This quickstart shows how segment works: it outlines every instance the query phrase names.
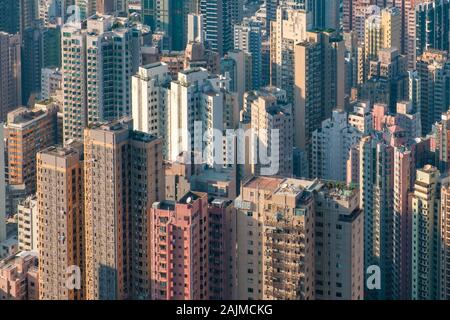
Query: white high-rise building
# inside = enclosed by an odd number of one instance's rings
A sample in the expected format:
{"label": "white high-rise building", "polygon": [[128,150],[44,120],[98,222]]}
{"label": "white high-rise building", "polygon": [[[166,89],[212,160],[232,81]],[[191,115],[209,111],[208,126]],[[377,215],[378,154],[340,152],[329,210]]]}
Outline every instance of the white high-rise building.
{"label": "white high-rise building", "polygon": [[62,41],[63,55],[62,64],[63,88],[66,92],[64,96],[64,140],[73,139],[81,140],[84,128],[90,124],[105,121],[110,121],[131,115],[131,75],[136,73],[141,62],[140,50],[142,37],[139,29],[133,26],[127,27],[127,20],[106,15],[96,15],[87,19],[87,29],[81,29],[74,26],[65,26],[62,31]]}
{"label": "white high-rise building", "polygon": [[[252,159],[257,160],[253,167],[253,174],[258,175],[264,174],[261,168],[267,166],[271,175],[276,175],[288,177],[293,176],[293,123],[292,104],[286,101],[286,91],[273,87],[267,87],[253,93],[253,96],[246,95],[250,103],[251,127],[257,139],[251,141],[257,144],[250,149]],[[268,158],[267,161],[261,158],[262,154],[266,154]],[[263,152],[262,148],[267,148]]]}
{"label": "white high-rise building", "polygon": [[222,76],[212,75],[202,68],[195,68],[179,72],[177,81],[171,82],[168,130],[169,143],[168,150],[169,161],[178,161],[180,154],[194,152],[196,157],[203,153],[203,162],[211,166],[218,163],[219,159],[226,162],[224,153],[214,153],[213,144],[213,138],[210,134],[213,129],[220,130],[223,134],[220,139],[225,137],[225,130],[234,127],[234,115],[239,111],[236,96],[228,91],[229,79]]}
{"label": "white high-rise building", "polygon": [[[133,126],[134,130],[140,131],[164,138],[164,144],[166,144],[167,138],[167,127],[169,103],[169,95],[171,78],[167,63],[157,62],[149,65],[141,66],[137,74],[132,77],[132,110]],[[168,152],[164,146],[164,153]]]}
{"label": "white high-rise building", "polygon": [[358,129],[352,126],[349,122],[347,113],[335,110],[332,115],[332,118],[323,121],[321,127],[313,132],[312,137],[312,158],[310,172],[312,178],[319,178],[338,181],[345,181],[347,176],[347,162],[350,156],[350,150],[360,141],[362,134]]}

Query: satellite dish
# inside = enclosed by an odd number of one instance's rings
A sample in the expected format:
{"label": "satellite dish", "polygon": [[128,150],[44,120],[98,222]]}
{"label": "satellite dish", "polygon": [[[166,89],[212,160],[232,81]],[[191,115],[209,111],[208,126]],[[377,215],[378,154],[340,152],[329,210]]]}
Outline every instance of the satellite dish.
{"label": "satellite dish", "polygon": [[186,201],[187,204],[190,204],[192,202],[192,198],[190,197],[188,197]]}

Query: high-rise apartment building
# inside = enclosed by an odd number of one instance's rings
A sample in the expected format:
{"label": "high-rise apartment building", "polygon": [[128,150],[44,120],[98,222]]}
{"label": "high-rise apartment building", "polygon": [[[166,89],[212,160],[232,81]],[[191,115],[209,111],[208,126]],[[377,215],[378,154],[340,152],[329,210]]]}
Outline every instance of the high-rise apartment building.
{"label": "high-rise apartment building", "polygon": [[168,49],[178,51],[183,50],[188,42],[188,15],[191,13],[198,13],[198,0],[188,0],[184,1],[172,0],[143,0],[142,5],[143,23],[149,26],[153,32],[161,32],[169,45]]}
{"label": "high-rise apartment building", "polygon": [[447,52],[430,49],[417,58],[416,67],[417,65],[417,71],[420,81],[420,108],[422,131],[424,135],[428,134],[431,130],[432,124],[440,120],[442,114],[447,110],[450,103],[450,92],[448,89],[448,84],[450,76],[450,62]]}
{"label": "high-rise apartment building", "polygon": [[200,0],[200,13],[203,15],[204,21],[205,41],[208,42],[211,49],[217,52],[222,56],[233,48],[233,26],[241,22],[243,15],[243,0]]}
{"label": "high-rise apartment building", "polygon": [[450,168],[450,112],[448,111],[443,113],[440,121],[433,126],[433,133],[435,141],[436,166],[440,172],[444,175],[449,172]]}
{"label": "high-rise apartment building", "polygon": [[372,265],[379,266],[381,273],[381,286],[380,290],[369,290],[366,288],[365,297],[370,298],[388,299],[397,297],[398,293],[398,270],[395,269],[394,263],[399,260],[393,256],[394,249],[394,217],[392,213],[393,209],[394,163],[393,152],[395,150],[378,136],[373,137],[368,136],[361,139],[359,149],[360,155],[359,159],[360,165],[360,203],[361,209],[365,211],[364,226],[364,241],[365,269]]}
{"label": "high-rise apartment building", "polygon": [[242,50],[251,56],[252,71],[251,84],[250,88],[253,90],[258,90],[261,86],[262,64],[262,53],[261,49],[262,41],[262,26],[261,22],[255,19],[245,18],[242,23],[234,26],[234,49]]}
{"label": "high-rise apartment building", "polygon": [[321,126],[322,121],[331,117],[332,111],[335,108],[343,110],[345,105],[344,98],[345,85],[344,64],[344,44],[342,40],[327,32],[308,32],[304,41],[295,45],[295,51],[294,55],[295,65],[294,73],[292,69],[288,70],[294,77],[294,121],[295,125],[294,146],[306,152],[309,162],[311,155],[311,143],[312,133]]}
{"label": "high-rise apartment building", "polygon": [[236,265],[237,267],[236,246],[236,232],[237,228],[236,221],[236,211],[232,200],[221,198],[216,198],[209,202],[208,211],[208,248],[209,252],[208,271],[208,289],[209,299],[214,300],[225,300],[236,299],[237,288]]}
{"label": "high-rise apartment building", "polygon": [[314,194],[315,248],[315,298],[321,300],[362,300],[364,296],[364,223],[363,213],[359,206],[358,189],[353,186],[347,186],[343,183],[325,182],[316,187],[317,193]]}
{"label": "high-rise apartment building", "polygon": [[419,57],[429,49],[433,49],[445,51],[449,51],[450,37],[450,2],[447,0],[438,0],[436,1],[426,0],[424,1],[418,1],[415,8],[415,14],[416,26],[415,35],[416,39],[415,44],[415,56]]}
{"label": "high-rise apartment building", "polygon": [[97,299],[110,300],[131,298],[138,299],[149,299],[151,285],[150,270],[150,242],[151,232],[148,213],[153,203],[162,199],[165,191],[162,163],[162,141],[151,135],[131,130],[131,119],[124,119],[118,122],[95,126],[85,131],[85,205],[86,263],[86,299]]}
{"label": "high-rise apartment building", "polygon": [[320,128],[316,130],[312,133],[312,158],[310,170],[310,174],[312,178],[318,178],[337,181],[346,181],[347,173],[347,161],[349,160],[351,148],[355,146],[359,141],[363,134],[349,122],[347,113],[335,110],[332,114],[332,118],[323,121]]}
{"label": "high-rise apartment building", "polygon": [[305,40],[308,36],[307,32],[312,28],[312,18],[310,12],[300,8],[292,3],[288,4],[280,5],[276,12],[276,20],[272,22],[271,28],[270,47],[270,63],[271,85],[281,88],[286,91],[288,101],[293,101],[294,95],[294,65],[298,60],[295,56],[294,52],[297,44]]}
{"label": "high-rise apartment building", "polygon": [[[359,154],[359,179],[361,208],[366,212],[364,232],[365,240],[365,268],[372,266],[379,266],[381,274],[381,288],[374,290],[366,287],[365,297],[369,299],[408,299],[410,294],[411,278],[411,240],[413,224],[409,196],[414,187],[414,180],[416,176],[416,168],[422,164],[426,156],[425,147],[421,141],[413,138],[410,134],[405,134],[406,130],[402,128],[408,122],[403,120],[390,119],[390,116],[379,116],[377,110],[381,108],[388,110],[386,106],[374,105],[374,127],[377,131],[361,139],[358,150]],[[384,125],[380,126],[378,118],[384,119]]]}
{"label": "high-rise apartment building", "polygon": [[22,93],[21,89],[22,83],[21,79],[22,75],[21,64],[21,43],[20,34],[12,35],[4,32],[0,32],[0,113],[0,122],[5,122],[8,113],[21,105]]}
{"label": "high-rise apartment building", "polygon": [[[230,80],[220,75],[212,75],[202,68],[194,68],[179,72],[177,81],[171,82],[168,139],[168,156],[170,161],[176,161],[181,154],[188,151],[192,161],[205,163],[211,166],[226,163],[225,153],[215,151],[212,136],[214,130],[220,130],[225,137],[225,129],[234,129],[234,114],[238,113],[238,107],[235,95],[228,90]],[[203,159],[193,158],[195,153],[199,155],[204,155]]]}
{"label": "high-rise apartment building", "polygon": [[150,244],[151,280],[151,299],[156,300],[204,300],[209,298],[208,291],[208,278],[209,274],[208,265],[210,261],[208,239],[209,224],[208,220],[208,201],[206,193],[188,192],[184,197],[175,203],[166,201],[155,203],[150,211],[150,220],[149,224],[152,231]]}
{"label": "high-rise apartment building", "polygon": [[418,148],[414,145],[410,146],[402,146],[394,149],[394,170],[397,174],[394,175],[393,204],[393,213],[396,220],[396,233],[399,237],[398,241],[399,243],[398,247],[401,253],[396,257],[399,261],[397,265],[399,269],[400,287],[399,291],[401,299],[410,299],[411,277],[411,245],[412,223],[410,212],[410,205],[409,196],[412,191],[415,177],[416,159],[415,154]]}
{"label": "high-rise apartment building", "polygon": [[64,116],[63,125],[64,139],[65,141],[76,138],[81,140],[83,132],[83,128],[87,125],[87,87],[86,70],[87,66],[86,53],[86,31],[79,28],[77,26],[65,25],[62,29],[61,45],[62,49],[62,65],[61,69],[62,75],[62,86],[64,94],[63,103],[63,112]]}
{"label": "high-rise apartment building", "polygon": [[395,48],[400,51],[402,47],[401,43],[402,27],[402,16],[400,10],[396,7],[389,7],[381,10],[381,21],[382,31],[381,48]]}
{"label": "high-rise apartment building", "polygon": [[9,113],[7,124],[9,183],[12,185],[20,185],[24,184],[28,194],[33,194],[36,190],[36,154],[43,149],[55,144],[57,137],[57,120],[56,116],[57,108],[54,104],[50,103],[46,105],[36,104],[32,110],[22,107],[17,109]]}
{"label": "high-rise apartment building", "polygon": [[78,300],[84,298],[84,265],[85,247],[83,227],[84,223],[84,195],[82,145],[77,142],[67,147],[51,147],[37,153],[37,180],[38,224],[39,280],[39,300]]}
{"label": "high-rise apartment building", "polygon": [[2,0],[0,2],[0,32],[3,32],[13,34],[20,32],[20,1]]}
{"label": "high-rise apartment building", "polygon": [[391,113],[395,113],[396,111],[397,102],[408,99],[408,89],[409,89],[406,57],[400,54],[399,50],[396,48],[384,48],[378,50],[378,57],[369,61],[367,72],[367,80],[360,86],[359,97],[362,99],[371,101],[375,103],[383,103],[387,105]]}
{"label": "high-rise apartment building", "polygon": [[[266,166],[270,167],[268,175],[277,175],[289,177],[293,175],[293,160],[292,156],[293,150],[293,133],[294,127],[292,109],[292,104],[287,102],[285,91],[274,87],[267,87],[255,92],[252,96],[247,95],[247,101],[251,100],[250,111],[252,133],[256,135],[255,140],[251,142],[250,152],[250,156],[254,159],[252,173],[255,175],[265,174],[262,168]],[[257,144],[254,147],[253,143]],[[264,156],[268,157],[265,160]]]}
{"label": "high-rise apartment building", "polygon": [[110,121],[131,115],[131,75],[136,73],[141,62],[140,46],[141,31],[126,20],[106,15],[96,15],[88,18],[86,30],[69,25],[64,26],[62,30],[62,41],[63,53],[62,69],[64,97],[64,140],[75,139],[82,141],[83,130],[86,126],[97,122]]}
{"label": "high-rise apartment building", "polygon": [[374,15],[370,16],[366,19],[365,23],[364,34],[364,56],[365,64],[368,65],[370,61],[378,57],[378,50],[382,48],[383,42],[383,27],[381,23],[381,17],[378,13]]}
{"label": "high-rise apartment building", "polygon": [[441,208],[440,204],[439,171],[431,165],[427,165],[422,169],[417,170],[416,179],[414,185],[414,192],[411,198],[412,239],[411,270],[411,298],[415,300],[431,300],[439,298],[440,275],[440,245],[441,241],[440,222],[440,212]]}
{"label": "high-rise apartment building", "polygon": [[363,299],[363,222],[362,213],[358,206],[357,189],[336,183],[267,177],[254,177],[243,183],[241,195],[235,201],[237,212],[237,236],[238,250],[237,263],[238,289],[237,298],[242,299],[258,299],[262,298],[270,300],[311,299],[317,298],[330,299]]}
{"label": "high-rise apartment building", "polygon": [[167,126],[169,106],[169,94],[171,78],[169,72],[167,64],[158,62],[156,63],[139,67],[139,72],[132,77],[132,105],[133,127],[135,130],[150,134],[155,136],[164,138],[164,156],[166,156],[167,150]]}
{"label": "high-rise apartment building", "polygon": [[312,195],[305,190],[308,185],[304,181],[267,177],[255,177],[244,183],[240,197],[235,200],[235,206],[237,210],[237,242],[238,246],[237,263],[238,290],[237,298],[242,300],[255,299],[313,299],[315,294],[314,289],[314,237],[313,222],[314,215]]}
{"label": "high-rise apartment building", "polygon": [[299,1],[306,3],[306,8],[310,11],[312,11],[314,22],[314,28],[326,30],[332,29],[338,31],[340,30],[341,23],[340,22],[340,5],[341,1],[337,0],[317,0],[315,1]]}
{"label": "high-rise apartment building", "polygon": [[450,188],[448,180],[443,180],[441,190],[440,227],[441,248],[440,265],[440,299],[448,300],[450,297],[450,236],[449,232],[450,222]]}

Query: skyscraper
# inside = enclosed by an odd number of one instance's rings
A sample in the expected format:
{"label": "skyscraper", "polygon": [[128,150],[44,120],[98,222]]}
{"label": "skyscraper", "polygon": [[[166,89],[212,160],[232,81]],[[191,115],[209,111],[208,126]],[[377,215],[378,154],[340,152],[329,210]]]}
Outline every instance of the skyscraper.
{"label": "skyscraper", "polygon": [[[187,152],[192,162],[201,162],[210,166],[219,165],[224,159],[226,148],[222,152],[215,150],[212,136],[213,130],[219,130],[224,133],[226,129],[234,129],[233,122],[234,117],[226,115],[238,112],[237,101],[228,89],[230,80],[220,75],[212,75],[202,68],[194,68],[182,71],[178,75],[178,80],[171,83],[170,96],[169,126],[168,137],[168,160],[177,161],[180,155]],[[194,153],[196,157],[203,155],[202,159],[194,158]]]}
{"label": "skyscraper", "polygon": [[20,1],[6,0],[0,0],[0,32],[3,32],[13,34],[20,32]]}
{"label": "skyscraper", "polygon": [[344,44],[342,40],[327,32],[308,32],[305,40],[295,45],[294,57],[295,63],[295,68],[294,72],[290,71],[294,76],[294,124],[295,122],[294,146],[306,152],[308,156],[308,161],[311,161],[311,141],[312,133],[321,126],[322,121],[330,117],[334,108],[343,110],[344,106],[344,89],[345,85],[344,66]]}
{"label": "skyscraper", "polygon": [[442,114],[447,110],[450,103],[450,92],[448,89],[448,85],[450,77],[450,62],[447,52],[430,49],[417,58],[417,71],[420,82],[420,107],[422,131],[424,135],[430,132],[433,123],[440,120]]}
{"label": "skyscraper", "polygon": [[77,143],[65,148],[59,147],[51,147],[38,153],[37,158],[37,190],[39,235],[38,239],[39,261],[39,298],[46,300],[78,300],[84,297],[84,233],[82,232],[84,223],[84,213],[82,145]]}
{"label": "skyscraper", "polygon": [[314,28],[319,29],[332,29],[338,31],[340,30],[341,23],[340,22],[340,0],[320,0],[310,1],[306,0],[307,8],[310,11],[312,11],[314,19]]}
{"label": "skyscraper", "polygon": [[207,41],[211,49],[217,52],[222,56],[233,48],[233,27],[235,24],[239,24],[242,19],[243,11],[243,0],[200,0],[200,12],[204,18],[204,28],[206,36],[205,42]]}
{"label": "skyscraper", "polygon": [[20,33],[22,34],[24,29],[31,26],[37,16],[37,12],[36,11],[38,8],[35,0],[0,0],[0,32],[4,32],[12,34]]}
{"label": "skyscraper", "polygon": [[22,105],[27,106],[30,98],[33,100],[38,96],[40,91],[41,73],[43,58],[43,30],[39,25],[34,25],[24,30],[22,36],[22,71],[25,76],[22,77]]}
{"label": "skyscraper", "polygon": [[291,3],[277,7],[277,19],[272,24],[270,41],[270,63],[271,85],[286,90],[288,101],[293,101],[294,95],[294,65],[296,60],[294,54],[295,45],[303,41],[307,38],[307,32],[312,28],[312,18],[310,13],[303,9],[299,9],[299,7]]}
{"label": "skyscraper", "polygon": [[347,161],[350,156],[350,149],[358,143],[363,134],[357,128],[352,126],[349,122],[347,113],[334,110],[331,118],[324,120],[319,128],[312,133],[312,158],[310,172],[312,178],[318,178],[339,181],[345,181],[347,176]]}
{"label": "skyscraper", "polygon": [[63,55],[62,69],[64,94],[64,140],[73,139],[82,140],[84,127],[93,123],[112,120],[131,115],[131,75],[136,73],[141,61],[140,46],[141,32],[133,26],[129,27],[125,22],[110,16],[95,15],[88,19],[86,29],[82,29],[72,26],[64,26],[62,39]]}
{"label": "skyscraper", "polygon": [[440,293],[440,299],[448,300],[450,297],[450,261],[449,263],[450,255],[450,236],[447,231],[450,225],[450,194],[449,183],[448,179],[443,179],[442,184],[441,192],[440,225],[440,236],[442,240],[441,244],[440,269],[441,278]]}
{"label": "skyscraper", "polygon": [[236,299],[237,286],[236,267],[237,263],[236,252],[236,209],[235,211],[233,200],[228,200],[221,198],[216,198],[209,202],[208,211],[208,249],[210,258],[208,262],[208,289],[209,299],[214,300],[223,300]]}
{"label": "skyscraper", "polygon": [[171,79],[167,64],[158,62],[156,63],[139,67],[139,71],[132,79],[132,104],[133,126],[135,130],[150,134],[159,137],[164,138],[164,157],[166,157],[167,151],[167,143],[168,117],[170,97],[170,85]]}
{"label": "skyscraper", "polygon": [[86,249],[86,299],[97,299],[110,300],[131,298],[136,299],[149,299],[151,286],[150,270],[150,238],[152,234],[148,213],[153,203],[162,199],[165,191],[162,164],[162,145],[161,140],[151,135],[131,130],[131,120],[125,119],[120,121],[96,126],[85,130],[85,217]]}
{"label": "skyscraper", "polygon": [[336,183],[271,177],[252,177],[243,183],[241,195],[234,201],[237,211],[237,241],[238,245],[237,266],[238,285],[237,299],[289,299],[298,300],[319,298],[328,299],[363,299],[363,224],[362,213],[358,206],[357,189]]}
{"label": "skyscraper", "polygon": [[142,4],[143,22],[151,28],[152,32],[158,31],[162,33],[169,43],[169,49],[177,51],[184,49],[187,43],[188,33],[188,14],[193,13],[198,13],[198,0],[185,0],[181,1],[177,0],[143,0]]}
{"label": "skyscraper", "polygon": [[447,0],[441,0],[433,1],[427,0],[429,1],[422,1],[417,3],[415,11],[416,27],[415,34],[416,38],[415,45],[415,56],[419,57],[427,50],[431,49],[444,50],[449,51],[450,31],[450,2]]}
{"label": "skyscraper", "polygon": [[421,169],[417,170],[416,180],[414,186],[414,193],[411,199],[412,235],[412,253],[411,257],[412,261],[412,271],[411,298],[415,300],[431,300],[439,298],[440,275],[440,251],[441,233],[439,228],[440,222],[440,206],[439,171],[434,167],[428,165]]}
{"label": "skyscraper", "polygon": [[176,203],[164,201],[155,203],[150,211],[150,227],[152,232],[150,244],[151,248],[151,273],[150,277],[152,284],[151,299],[156,300],[201,300],[208,299],[208,259],[209,250],[208,241],[208,201],[206,193],[189,192]]}
{"label": "skyscraper", "polygon": [[[251,127],[257,138],[251,143],[250,152],[252,159],[257,160],[252,169],[253,175],[260,175],[264,172],[263,167],[267,166],[272,168],[276,171],[266,175],[277,175],[289,177],[293,175],[293,161],[292,157],[293,147],[293,132],[294,128],[292,108],[292,104],[287,101],[285,91],[274,87],[267,87],[255,92],[253,96],[247,95],[247,99],[252,100],[250,108],[251,122]],[[265,159],[261,155],[265,155],[270,159]],[[274,165],[278,166],[275,169]]]}
{"label": "skyscraper", "polygon": [[36,155],[41,150],[56,144],[57,134],[57,109],[54,104],[50,103],[47,105],[35,105],[34,109],[19,108],[9,113],[7,122],[8,136],[8,155],[9,177],[9,184],[14,185],[19,185],[24,184],[27,194],[33,194],[36,190],[36,174],[37,170]]}
{"label": "skyscraper", "polygon": [[251,56],[252,69],[252,82],[250,88],[253,90],[258,90],[261,85],[262,61],[262,54],[261,50],[262,40],[262,24],[258,20],[245,18],[242,23],[234,26],[234,49],[238,49],[245,52]]}
{"label": "skyscraper", "polygon": [[22,84],[21,77],[22,72],[21,67],[21,59],[20,50],[21,44],[19,35],[11,35],[0,31],[0,109],[0,122],[5,122],[8,112],[9,112],[21,105],[22,98],[22,93],[21,88]]}
{"label": "skyscraper", "polygon": [[365,270],[372,265],[376,265],[380,267],[381,275],[381,289],[372,291],[366,288],[365,297],[372,299],[391,299],[397,297],[399,286],[397,275],[399,271],[394,268],[393,245],[394,233],[393,200],[394,168],[393,147],[388,144],[379,137],[374,137],[368,136],[361,139],[359,148],[360,156],[360,205],[362,210],[366,212],[364,220],[364,253],[365,257],[364,260]]}

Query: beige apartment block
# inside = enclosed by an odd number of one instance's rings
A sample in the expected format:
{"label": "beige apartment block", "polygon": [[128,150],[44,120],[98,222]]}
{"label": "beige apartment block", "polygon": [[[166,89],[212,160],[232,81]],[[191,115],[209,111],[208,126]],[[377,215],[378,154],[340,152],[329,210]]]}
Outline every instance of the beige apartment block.
{"label": "beige apartment block", "polygon": [[107,124],[100,124],[85,130],[85,203],[86,267],[86,298],[94,300],[136,299],[148,299],[150,295],[150,269],[149,240],[150,234],[148,214],[152,204],[164,198],[165,186],[162,156],[162,141],[154,136],[132,130],[129,118]]}
{"label": "beige apartment block", "polygon": [[74,143],[65,147],[50,147],[37,154],[37,190],[38,212],[38,236],[39,270],[40,279],[39,284],[39,300],[77,300],[83,298],[84,240],[82,229],[84,216],[82,144]]}
{"label": "beige apartment block", "polygon": [[241,196],[234,201],[237,212],[237,289],[236,297],[243,300],[254,299],[281,300],[338,299],[363,299],[364,280],[363,267],[363,223],[362,212],[359,208],[357,189],[343,184],[314,180],[302,180],[287,178],[254,177],[243,183]]}

